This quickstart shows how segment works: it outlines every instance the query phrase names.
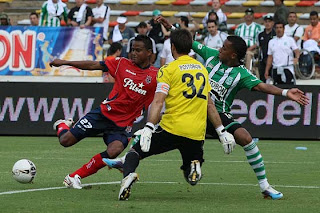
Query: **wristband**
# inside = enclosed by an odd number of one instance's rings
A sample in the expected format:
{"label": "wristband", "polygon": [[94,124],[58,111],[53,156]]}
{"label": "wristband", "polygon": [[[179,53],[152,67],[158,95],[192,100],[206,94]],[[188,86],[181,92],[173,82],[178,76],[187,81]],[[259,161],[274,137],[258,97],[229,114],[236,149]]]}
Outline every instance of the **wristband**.
{"label": "wristband", "polygon": [[216,128],[216,131],[219,136],[222,135],[225,130],[224,126],[222,125],[220,125],[220,126]]}
{"label": "wristband", "polygon": [[155,125],[153,123],[149,122],[147,122],[145,126],[146,127],[147,127],[153,131],[155,130]]}
{"label": "wristband", "polygon": [[287,97],[288,89],[283,89],[282,92],[282,96]]}

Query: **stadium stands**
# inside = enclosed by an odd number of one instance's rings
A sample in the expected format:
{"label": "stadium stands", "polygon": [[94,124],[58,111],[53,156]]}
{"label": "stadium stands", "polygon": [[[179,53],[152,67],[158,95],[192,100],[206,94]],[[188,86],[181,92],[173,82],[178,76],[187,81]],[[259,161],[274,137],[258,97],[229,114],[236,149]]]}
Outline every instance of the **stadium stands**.
{"label": "stadium stands", "polygon": [[[128,16],[128,21],[133,23],[148,20],[152,16],[152,12],[155,8],[161,10],[163,15],[173,22],[176,22],[176,17],[182,15],[186,15],[190,14],[199,24],[211,7],[211,0],[127,0],[104,0],[105,3],[109,5],[111,9],[110,26],[112,26],[117,17],[122,14]],[[228,1],[222,1],[223,4],[222,9],[228,16],[228,26],[233,26],[243,22],[243,13],[246,8],[253,7],[256,13],[255,16],[256,22],[261,23],[263,15],[274,12],[274,2],[271,0],[264,1],[260,0],[230,0]],[[44,1],[34,0],[29,1],[21,0],[0,0],[0,12],[4,12],[8,14],[13,24],[18,24],[18,22],[28,19],[29,13],[35,11],[40,12],[39,10]],[[294,11],[298,13],[299,20],[299,24],[305,25],[309,24],[308,13],[313,10],[317,10],[320,5],[320,1],[296,0],[288,0],[283,3],[288,6],[290,11]],[[75,4],[75,0],[66,1],[68,8],[72,8]],[[89,0],[90,6],[93,7],[96,0]]]}

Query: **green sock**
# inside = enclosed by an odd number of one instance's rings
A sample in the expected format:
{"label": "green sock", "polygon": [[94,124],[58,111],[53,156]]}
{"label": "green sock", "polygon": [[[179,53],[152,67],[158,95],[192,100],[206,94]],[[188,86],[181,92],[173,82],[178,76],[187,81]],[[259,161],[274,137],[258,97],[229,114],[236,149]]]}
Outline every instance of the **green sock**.
{"label": "green sock", "polygon": [[269,186],[269,184],[266,177],[265,167],[264,164],[263,159],[258,148],[256,144],[253,141],[242,148],[244,149],[249,165],[250,164],[255,173],[259,183],[261,190],[263,190]]}

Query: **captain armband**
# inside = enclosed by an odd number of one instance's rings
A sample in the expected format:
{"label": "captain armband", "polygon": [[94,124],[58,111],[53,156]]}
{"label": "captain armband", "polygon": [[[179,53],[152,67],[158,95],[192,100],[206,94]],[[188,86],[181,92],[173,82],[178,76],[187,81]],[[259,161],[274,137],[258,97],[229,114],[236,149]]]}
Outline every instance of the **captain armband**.
{"label": "captain armband", "polygon": [[160,92],[166,94],[167,96],[170,88],[170,86],[168,84],[161,82],[159,83],[157,83],[157,85],[156,92]]}

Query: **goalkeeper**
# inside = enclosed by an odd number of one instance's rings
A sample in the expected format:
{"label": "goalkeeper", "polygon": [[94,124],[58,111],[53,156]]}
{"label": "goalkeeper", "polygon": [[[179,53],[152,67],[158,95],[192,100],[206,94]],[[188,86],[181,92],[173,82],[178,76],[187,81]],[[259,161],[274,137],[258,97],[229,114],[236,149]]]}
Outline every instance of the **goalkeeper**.
{"label": "goalkeeper", "polygon": [[[209,93],[211,89],[208,80],[208,73],[201,63],[190,57],[188,55],[192,46],[192,37],[189,31],[184,29],[171,32],[171,46],[172,54],[176,60],[164,66],[158,71],[157,80],[157,89],[149,112],[148,121],[144,128],[135,133],[140,138],[140,142],[135,144],[132,148],[126,155],[125,161],[123,167],[123,178],[119,194],[119,200],[127,200],[130,195],[131,185],[138,180],[138,175],[135,171],[139,164],[140,160],[153,155],[162,153],[176,149],[180,151],[183,162],[181,168],[188,183],[195,186],[201,178],[201,165],[204,161],[203,156],[203,146],[206,129],[207,114],[218,132],[220,140],[224,146],[227,153],[231,152],[235,144],[233,136],[224,130],[218,113],[209,97]],[[166,107],[165,112],[161,118],[160,127],[155,132],[155,126],[160,120],[160,113],[164,103]]]}
{"label": "goalkeeper", "polygon": [[[246,44],[242,38],[237,36],[229,36],[220,51],[213,49],[207,47],[198,42],[194,41],[192,46],[193,50],[203,58],[206,62],[206,68],[209,73],[210,82],[212,89],[211,93],[214,95],[211,97],[219,113],[223,124],[230,133],[234,136],[236,143],[243,147],[248,161],[256,175],[262,193],[265,198],[278,199],[282,198],[283,194],[272,188],[268,182],[266,175],[263,159],[257,146],[248,131],[241,126],[241,124],[235,121],[230,113],[230,108],[237,92],[244,88],[251,90],[262,92],[275,95],[281,95],[287,97],[292,100],[297,102],[302,105],[308,104],[308,99],[303,92],[296,88],[289,89],[281,89],[272,85],[266,84],[261,81],[243,66],[243,60],[245,56],[247,47]],[[168,29],[172,27],[172,26],[167,20],[162,17],[157,19]],[[215,133],[210,126],[209,122],[207,133],[215,135]]]}

